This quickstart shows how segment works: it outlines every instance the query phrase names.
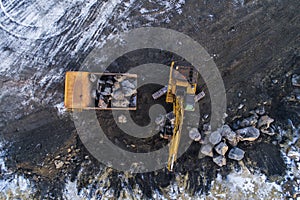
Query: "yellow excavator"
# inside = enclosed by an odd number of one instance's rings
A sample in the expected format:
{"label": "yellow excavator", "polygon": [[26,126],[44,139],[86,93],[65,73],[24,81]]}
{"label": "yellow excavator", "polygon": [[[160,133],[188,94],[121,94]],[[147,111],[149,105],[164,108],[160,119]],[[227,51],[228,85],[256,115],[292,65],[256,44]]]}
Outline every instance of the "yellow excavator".
{"label": "yellow excavator", "polygon": [[166,103],[173,103],[173,112],[175,116],[175,120],[174,125],[172,138],[170,144],[169,150],[168,165],[167,167],[169,171],[173,171],[174,164],[176,160],[180,141],[183,122],[184,116],[184,111],[195,111],[195,97],[197,82],[198,74],[196,70],[191,66],[178,66],[174,67],[175,62],[172,62],[170,69],[169,81],[168,86],[166,98]]}

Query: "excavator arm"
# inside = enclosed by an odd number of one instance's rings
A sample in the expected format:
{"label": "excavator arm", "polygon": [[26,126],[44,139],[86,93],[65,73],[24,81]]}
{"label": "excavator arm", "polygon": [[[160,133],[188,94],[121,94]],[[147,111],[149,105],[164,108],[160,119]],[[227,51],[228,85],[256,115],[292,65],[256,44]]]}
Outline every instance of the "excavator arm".
{"label": "excavator arm", "polygon": [[175,121],[174,126],[172,139],[170,143],[169,152],[168,162],[168,166],[167,166],[169,171],[173,171],[174,164],[177,158],[178,149],[180,141],[182,128],[184,114],[183,99],[182,97],[175,97],[175,102],[173,105],[173,109],[175,116]]}

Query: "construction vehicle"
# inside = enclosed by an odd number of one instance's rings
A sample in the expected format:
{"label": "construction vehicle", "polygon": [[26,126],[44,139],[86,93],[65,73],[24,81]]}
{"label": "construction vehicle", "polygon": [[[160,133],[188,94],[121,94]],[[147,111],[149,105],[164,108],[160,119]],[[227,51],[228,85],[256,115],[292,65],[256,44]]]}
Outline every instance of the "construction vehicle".
{"label": "construction vehicle", "polygon": [[66,73],[65,85],[65,89],[64,104],[66,109],[71,110],[89,110],[93,109],[98,110],[136,110],[137,92],[137,75],[135,74],[102,73],[80,72],[70,71]]}
{"label": "construction vehicle", "polygon": [[[95,109],[104,110],[136,110],[137,94],[136,90],[137,84],[137,75],[135,74],[98,73],[82,72],[66,72],[65,89],[65,97],[64,101],[65,107],[69,110]],[[168,163],[167,167],[169,171],[173,171],[174,164],[176,160],[180,141],[185,111],[195,111],[195,102],[204,97],[204,94],[195,95],[198,75],[197,71],[192,66],[178,66],[174,67],[175,63],[173,61],[170,68],[170,72],[168,85],[153,94],[153,98],[156,99],[162,96],[166,93],[166,103],[173,103],[173,112],[168,114],[167,118],[172,118],[173,128],[172,138],[170,143],[169,152]]]}
{"label": "construction vehicle", "polygon": [[198,74],[196,70],[191,66],[178,66],[174,67],[174,63],[173,61],[170,68],[170,72],[166,100],[167,103],[173,103],[173,111],[175,118],[172,138],[170,143],[169,152],[168,163],[167,167],[169,171],[173,171],[174,164],[176,160],[181,136],[183,122],[184,116],[184,111],[195,111],[195,97],[197,82]]}

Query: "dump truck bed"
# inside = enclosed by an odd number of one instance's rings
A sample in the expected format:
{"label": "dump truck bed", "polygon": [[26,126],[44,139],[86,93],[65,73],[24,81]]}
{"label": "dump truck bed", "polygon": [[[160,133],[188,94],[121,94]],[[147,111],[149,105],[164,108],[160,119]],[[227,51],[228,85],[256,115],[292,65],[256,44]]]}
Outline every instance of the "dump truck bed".
{"label": "dump truck bed", "polygon": [[137,96],[136,92],[137,86],[137,75],[135,74],[100,73],[79,72],[70,71],[66,73],[65,86],[65,91],[64,104],[67,109],[88,109],[111,110],[117,109],[120,110],[136,110],[136,100]]}

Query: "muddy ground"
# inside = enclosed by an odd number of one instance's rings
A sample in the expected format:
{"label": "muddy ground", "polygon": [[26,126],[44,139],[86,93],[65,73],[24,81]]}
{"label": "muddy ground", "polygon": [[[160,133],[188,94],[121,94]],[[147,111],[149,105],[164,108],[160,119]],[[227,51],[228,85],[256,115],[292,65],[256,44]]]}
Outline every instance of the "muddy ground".
{"label": "muddy ground", "polygon": [[[276,119],[276,124],[284,126],[289,118],[295,123],[300,123],[299,116],[300,111],[299,102],[288,101],[286,97],[291,94],[291,74],[300,73],[300,52],[299,48],[300,40],[300,2],[296,0],[290,1],[246,1],[242,7],[236,8],[232,2],[226,1],[204,1],[192,0],[185,3],[182,14],[173,11],[170,23],[154,22],[150,25],[170,28],[185,33],[201,44],[214,58],[223,78],[227,94],[227,123],[232,125],[237,118],[245,117],[260,104],[264,104],[267,112],[272,118]],[[23,174],[33,180],[38,188],[37,198],[42,197],[50,193],[54,197],[59,197],[64,186],[64,182],[67,177],[75,179],[81,166],[85,166],[84,177],[79,180],[79,189],[89,184],[89,179],[97,174],[101,167],[100,163],[92,157],[82,144],[76,132],[72,119],[69,115],[57,116],[57,110],[49,106],[37,107],[33,113],[18,120],[11,120],[1,129],[2,137],[11,143],[6,147],[8,154],[5,161],[9,169],[18,174]],[[188,191],[192,193],[200,191],[204,193],[209,192],[211,182],[218,173],[225,175],[230,172],[230,166],[240,167],[236,161],[228,161],[227,166],[221,168],[216,165],[208,158],[198,159],[199,145],[193,143],[189,149],[178,161],[174,171],[190,175]],[[286,168],[280,153],[279,143],[276,137],[262,136],[258,141],[245,143],[240,145],[246,152],[244,162],[248,167],[260,170],[270,178],[274,176],[283,176]],[[111,66],[112,71],[119,66],[132,66],[153,61],[169,65],[171,60],[181,59],[169,53],[152,50],[143,50],[123,57]],[[139,184],[146,198],[151,196],[153,191],[167,186],[175,176],[164,169],[154,173],[140,174],[132,176],[130,184]],[[96,112],[100,120],[104,120],[109,131],[108,135],[114,142],[116,137],[125,147],[127,143],[135,143],[136,151],[144,145],[146,149],[153,144],[166,145],[166,142],[155,136],[151,140],[137,141],[122,135],[121,131],[116,128],[115,122],[110,119],[110,112]],[[151,98],[151,93],[160,86],[143,88],[143,95],[139,96],[138,111],[131,113],[138,124],[147,124],[147,115],[149,107],[154,103]],[[118,196],[121,186],[118,174],[123,172],[112,171],[110,178],[111,187],[115,188],[115,195]],[[78,57],[69,62],[68,69],[77,70],[88,52],[79,53]],[[143,19],[133,9],[129,16],[132,24],[143,26]],[[201,116],[210,112],[209,97],[200,102]],[[64,80],[61,80],[52,90],[63,92]],[[57,170],[54,160],[63,160],[66,164]],[[245,106],[241,109],[237,109],[240,104]],[[71,69],[70,63],[74,64]]]}

